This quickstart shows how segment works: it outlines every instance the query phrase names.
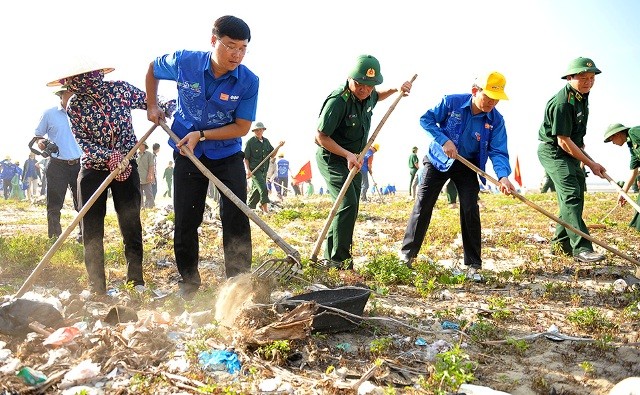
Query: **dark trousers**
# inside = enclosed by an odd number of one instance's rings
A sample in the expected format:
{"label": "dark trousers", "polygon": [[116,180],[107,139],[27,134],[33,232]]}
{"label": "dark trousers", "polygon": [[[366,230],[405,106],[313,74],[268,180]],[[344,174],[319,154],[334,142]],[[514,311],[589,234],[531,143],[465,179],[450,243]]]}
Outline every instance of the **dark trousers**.
{"label": "dark trousers", "polygon": [[48,231],[48,238],[56,238],[60,236],[62,232],[60,221],[61,212],[68,188],[71,192],[74,207],[76,211],[80,210],[78,199],[78,190],[77,185],[80,166],[79,161],[72,164],[66,161],[50,158],[46,171],[46,177],[48,185],[46,192]]}
{"label": "dark trousers", "polygon": [[287,195],[289,181],[288,177],[278,177],[275,179],[276,185],[275,183],[275,188],[278,195],[278,196],[282,197],[286,197]]}
{"label": "dark trousers", "polygon": [[459,161],[455,161],[449,170],[445,172],[440,172],[428,162],[416,192],[416,200],[406,229],[401,251],[407,258],[415,258],[419,252],[427,232],[435,205],[442,189],[447,180],[451,179],[457,188],[460,206],[460,219],[464,256],[464,264],[470,266],[481,266],[481,226],[478,202],[479,185],[476,173]]}
{"label": "dark trousers", "polygon": [[[110,190],[120,229],[123,238],[125,259],[127,263],[127,282],[131,282],[135,285],[144,285],[142,266],[143,253],[142,234],[142,229],[140,217],[140,207],[141,197],[139,176],[135,162],[131,161],[133,170],[128,178],[124,181],[113,180],[106,189],[102,192],[83,218],[83,238],[85,258],[85,263],[92,291],[102,293],[106,291],[106,281],[104,263],[104,220],[107,209],[107,200],[108,190]],[[109,171],[100,171],[82,168],[78,179],[80,202],[83,206],[109,175]]]}
{"label": "dark trousers", "polygon": [[[324,257],[337,262],[342,262],[352,258],[351,251],[355,224],[357,219],[361,189],[361,172],[357,172],[347,189],[327,233],[326,245]],[[317,165],[326,182],[328,191],[334,201],[340,193],[350,173],[345,158],[331,153],[323,148],[319,148],[316,155]]]}
{"label": "dark trousers", "polygon": [[6,179],[3,179],[3,187],[4,199],[6,200],[10,197],[12,188],[12,178],[7,178],[9,179],[4,178]]}
{"label": "dark trousers", "polygon": [[[175,216],[174,251],[178,270],[182,278],[181,283],[197,288],[201,283],[198,267],[199,249],[199,239],[197,230],[202,222],[209,181],[207,177],[194,165],[190,159],[174,152],[174,202]],[[252,252],[250,223],[248,217],[222,192],[220,198],[220,214],[223,232],[223,244],[226,276],[230,277],[249,271],[251,267]],[[202,155],[199,159],[206,168],[239,198],[242,202],[246,202],[247,192],[246,176],[242,151],[229,157],[215,160]]]}
{"label": "dark trousers", "polygon": [[[588,228],[582,218],[584,207],[584,194],[586,190],[586,179],[584,170],[580,165],[580,161],[566,154],[563,149],[553,144],[541,143],[538,148],[538,158],[555,186],[559,208],[559,213],[558,217],[568,224],[584,233],[589,234]],[[585,251],[594,251],[591,241],[566,228],[562,224],[557,224],[555,234],[551,241],[552,245],[557,244],[566,254],[576,255]]]}

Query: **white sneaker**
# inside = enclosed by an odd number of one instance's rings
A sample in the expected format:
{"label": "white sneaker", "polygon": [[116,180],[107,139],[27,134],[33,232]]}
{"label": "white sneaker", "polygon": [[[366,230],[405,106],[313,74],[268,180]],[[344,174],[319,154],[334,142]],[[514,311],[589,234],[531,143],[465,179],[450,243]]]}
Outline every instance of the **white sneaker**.
{"label": "white sneaker", "polygon": [[473,268],[474,267],[469,267],[466,272],[466,278],[474,282],[480,282],[484,281],[484,277],[479,273],[479,269]]}

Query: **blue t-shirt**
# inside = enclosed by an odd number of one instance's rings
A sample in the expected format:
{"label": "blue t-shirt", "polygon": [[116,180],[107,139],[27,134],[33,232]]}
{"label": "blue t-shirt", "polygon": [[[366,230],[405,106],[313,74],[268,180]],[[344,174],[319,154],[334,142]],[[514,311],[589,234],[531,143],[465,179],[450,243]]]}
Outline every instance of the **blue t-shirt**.
{"label": "blue t-shirt", "polygon": [[[216,79],[211,70],[211,52],[181,50],[174,53],[161,56],[154,60],[154,76],[159,79],[176,81],[178,92],[177,106],[171,129],[181,138],[191,131],[219,128],[232,123],[237,119],[255,121],[259,82],[258,77],[245,66],[241,65]],[[242,150],[241,137],[222,140],[207,140],[197,143],[193,153],[197,158],[204,153],[209,159],[221,159],[232,155]],[[176,150],[174,141],[169,140],[169,144]]]}
{"label": "blue t-shirt", "polygon": [[278,178],[287,178],[289,173],[289,161],[283,158],[278,160],[277,165],[277,172]]}

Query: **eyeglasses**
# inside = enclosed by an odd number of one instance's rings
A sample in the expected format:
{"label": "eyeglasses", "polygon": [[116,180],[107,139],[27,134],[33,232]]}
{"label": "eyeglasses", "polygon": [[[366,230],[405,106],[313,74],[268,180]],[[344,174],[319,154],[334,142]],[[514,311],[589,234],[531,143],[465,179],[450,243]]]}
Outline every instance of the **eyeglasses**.
{"label": "eyeglasses", "polygon": [[217,42],[223,45],[227,52],[235,54],[245,55],[248,51],[248,49],[245,45],[245,47],[232,47],[224,43],[220,37],[217,37]]}

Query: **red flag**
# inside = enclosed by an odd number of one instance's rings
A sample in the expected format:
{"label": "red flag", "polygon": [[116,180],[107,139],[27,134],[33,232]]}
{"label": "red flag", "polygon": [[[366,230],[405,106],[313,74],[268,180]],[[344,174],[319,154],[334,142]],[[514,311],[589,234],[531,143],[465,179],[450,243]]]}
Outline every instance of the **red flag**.
{"label": "red flag", "polygon": [[309,160],[305,165],[304,164],[298,173],[293,177],[292,176],[293,180],[292,184],[295,185],[308,181],[312,179],[311,169],[311,165]]}
{"label": "red flag", "polygon": [[516,161],[514,174],[514,178],[517,183],[522,187],[522,182],[520,169],[518,157],[516,157]]}

